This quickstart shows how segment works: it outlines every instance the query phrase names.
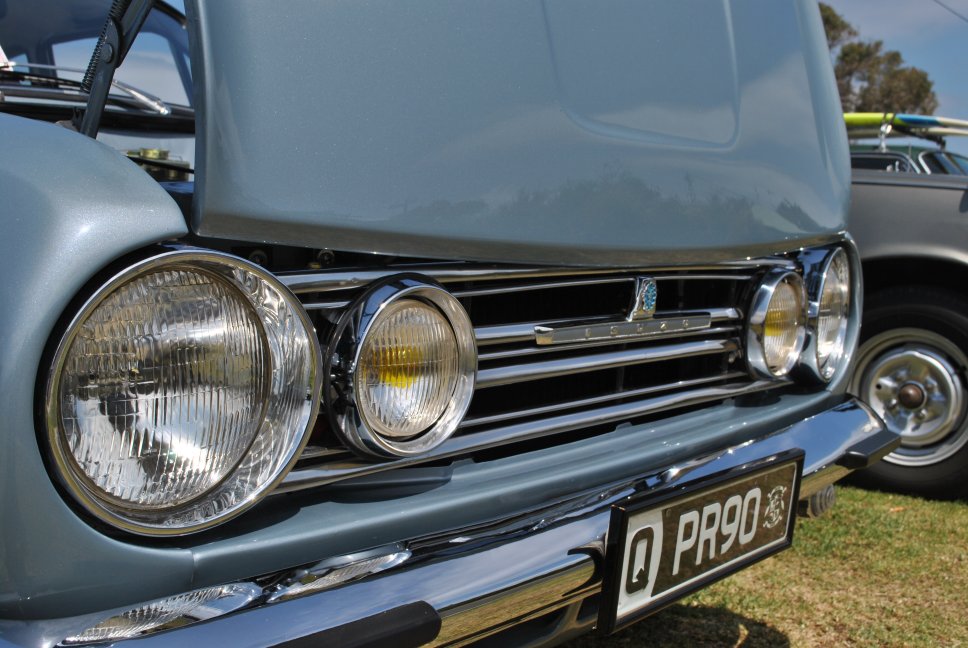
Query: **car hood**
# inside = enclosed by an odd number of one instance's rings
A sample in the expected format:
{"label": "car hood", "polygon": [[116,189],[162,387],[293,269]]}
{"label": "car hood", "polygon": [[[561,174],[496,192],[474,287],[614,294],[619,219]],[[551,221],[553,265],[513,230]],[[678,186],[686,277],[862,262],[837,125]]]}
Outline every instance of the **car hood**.
{"label": "car hood", "polygon": [[850,178],[846,137],[817,5],[793,0],[650,2],[597,3],[505,0],[485,3],[292,0],[286,3],[186,1],[196,78],[198,157],[192,227],[200,235],[409,256],[531,263],[614,265],[709,261],[778,251],[831,238],[844,228]]}

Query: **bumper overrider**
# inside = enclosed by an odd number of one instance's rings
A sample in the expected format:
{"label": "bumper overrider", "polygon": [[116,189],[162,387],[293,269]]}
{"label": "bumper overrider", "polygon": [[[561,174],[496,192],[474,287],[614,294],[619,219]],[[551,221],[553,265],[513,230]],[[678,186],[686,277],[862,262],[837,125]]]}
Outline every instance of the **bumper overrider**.
{"label": "bumper overrider", "polygon": [[[732,473],[740,473],[794,453],[803,460],[798,499],[802,501],[851,471],[873,463],[895,448],[900,438],[885,430],[880,420],[864,404],[849,399],[781,429],[707,454],[696,460],[672,464],[590,490],[585,489],[529,513],[429,537],[419,537],[326,561],[307,571],[225,585],[234,593],[182,615],[174,613],[167,630],[132,640],[140,645],[302,646],[307,645],[459,645],[507,631],[511,643],[557,641],[590,629],[598,623],[605,575],[607,537],[614,509],[630,501],[662,500],[677,492],[689,492]],[[103,621],[137,608],[133,607],[56,620],[5,622],[0,627],[0,645],[57,645]],[[583,452],[603,451],[614,439],[596,439]],[[635,460],[634,446],[623,459]]]}

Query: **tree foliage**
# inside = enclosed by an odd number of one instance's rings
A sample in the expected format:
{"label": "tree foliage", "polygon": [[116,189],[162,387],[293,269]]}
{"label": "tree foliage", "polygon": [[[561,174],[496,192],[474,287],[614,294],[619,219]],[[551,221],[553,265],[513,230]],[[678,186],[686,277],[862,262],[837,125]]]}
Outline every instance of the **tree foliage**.
{"label": "tree foliage", "polygon": [[883,42],[879,40],[869,41],[860,40],[856,29],[825,2],[819,4],[829,47],[834,58],[834,69],[843,110],[847,112],[902,112],[932,114],[938,105],[932,82],[924,70],[904,64],[903,58],[897,50],[884,50]]}

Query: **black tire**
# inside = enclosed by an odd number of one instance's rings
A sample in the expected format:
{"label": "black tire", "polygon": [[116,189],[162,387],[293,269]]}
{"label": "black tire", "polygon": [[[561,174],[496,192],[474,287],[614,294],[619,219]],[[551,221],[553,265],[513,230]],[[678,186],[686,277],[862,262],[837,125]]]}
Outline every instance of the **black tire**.
{"label": "black tire", "polygon": [[885,420],[889,428],[902,434],[902,447],[869,469],[854,474],[852,481],[864,486],[943,499],[968,497],[968,300],[954,292],[925,286],[900,286],[879,291],[867,296],[860,345],[852,370],[851,392],[868,402]]}

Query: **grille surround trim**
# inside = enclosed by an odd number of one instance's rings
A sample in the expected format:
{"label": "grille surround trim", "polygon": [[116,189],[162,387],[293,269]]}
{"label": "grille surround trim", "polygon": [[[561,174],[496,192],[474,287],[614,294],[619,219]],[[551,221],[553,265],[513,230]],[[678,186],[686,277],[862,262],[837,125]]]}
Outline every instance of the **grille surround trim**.
{"label": "grille surround trim", "polygon": [[[543,268],[497,266],[482,264],[417,263],[375,270],[344,269],[279,275],[280,280],[301,298],[308,311],[324,323],[337,321],[339,309],[352,305],[363,291],[388,278],[410,275],[441,284],[470,310],[479,360],[477,394],[508,389],[530,394],[532,387],[575,374],[589,376],[592,381],[623,380],[622,376],[633,369],[640,376],[664,376],[668,379],[629,384],[609,391],[580,392],[551,402],[509,402],[505,410],[489,411],[485,401],[472,408],[453,436],[439,447],[418,456],[373,463],[344,449],[312,444],[305,457],[277,490],[288,492],[394,469],[466,456],[505,445],[529,442],[595,426],[615,424],[663,412],[739,397],[790,384],[787,379],[763,379],[752,374],[741,359],[745,344],[746,316],[751,298],[762,277],[772,272],[801,271],[793,257],[775,257],[722,264],[639,268]],[[654,317],[708,317],[709,327],[634,338],[602,339],[550,345],[538,345],[535,326],[625,322],[636,278],[646,275],[659,283],[660,302]],[[557,303],[562,291],[599,290],[627,291],[613,309],[589,316],[534,318],[525,317],[546,302]],[[522,313],[512,310],[502,323],[486,300],[531,299]],[[693,362],[692,374],[678,374],[681,362]],[[682,303],[689,294],[700,297],[700,303]],[[476,321],[473,307],[485,314],[485,322]],[[702,294],[720,295],[706,303]],[[555,388],[544,389],[553,399]],[[503,400],[496,392],[490,401]]]}

